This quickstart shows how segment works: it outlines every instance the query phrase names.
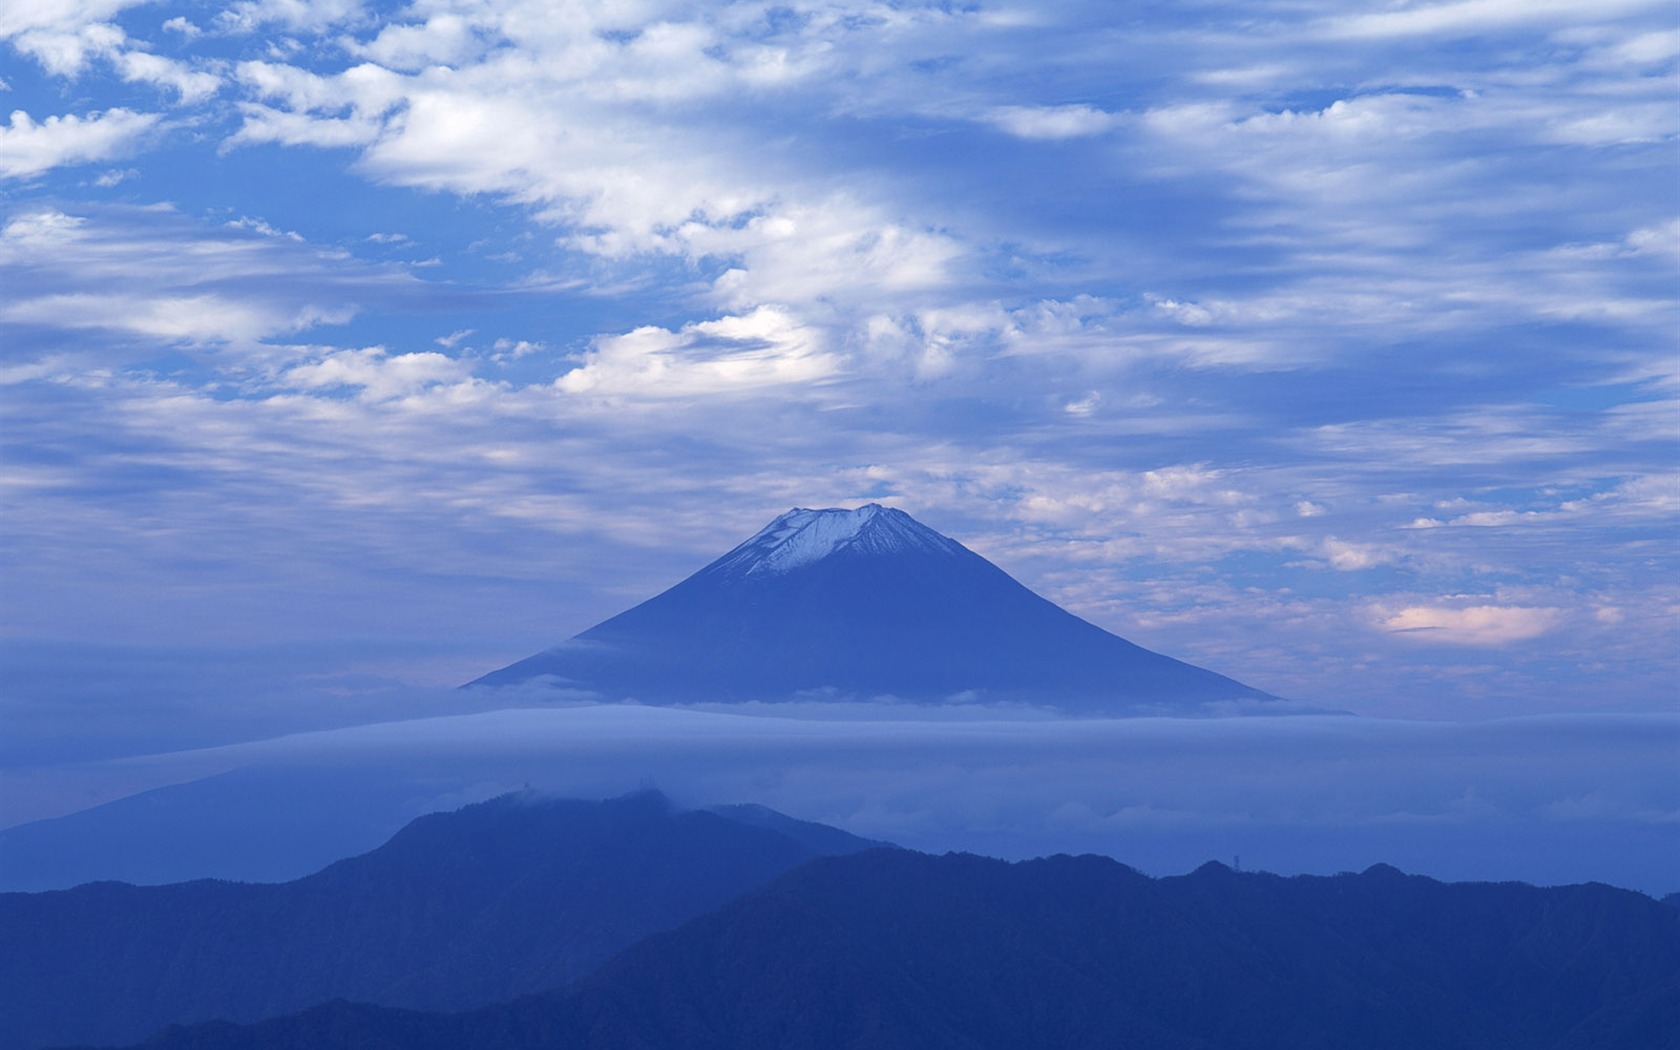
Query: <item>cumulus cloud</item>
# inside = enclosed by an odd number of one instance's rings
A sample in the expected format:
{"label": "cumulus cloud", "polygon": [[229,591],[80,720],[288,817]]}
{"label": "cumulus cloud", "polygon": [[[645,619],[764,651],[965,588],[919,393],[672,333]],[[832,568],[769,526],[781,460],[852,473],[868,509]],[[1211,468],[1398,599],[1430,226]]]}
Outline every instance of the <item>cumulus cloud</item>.
{"label": "cumulus cloud", "polygon": [[[30,13],[10,18],[0,14],[0,39],[8,38],[15,49],[32,57],[53,76],[79,78],[94,61],[107,62],[120,79],[132,83],[150,84],[173,91],[181,102],[190,104],[205,101],[217,91],[222,80],[211,69],[216,63],[192,63],[155,54],[144,42],[132,40],[123,29],[106,19],[130,4],[123,2],[71,3],[31,5]],[[190,25],[183,18],[166,21],[165,28],[175,31]]]}
{"label": "cumulus cloud", "polygon": [[126,50],[112,56],[113,64],[123,79],[133,82],[156,84],[173,90],[184,104],[201,102],[213,95],[221,86],[221,78],[213,73],[194,69],[181,62],[143,51]]}
{"label": "cumulus cloud", "polygon": [[[237,75],[257,99],[242,104],[244,121],[230,143],[362,147],[361,170],[384,181],[467,194],[494,194],[530,207],[541,219],[567,228],[569,246],[610,260],[629,261],[648,253],[672,255],[718,271],[713,297],[733,312],[821,298],[840,301],[919,293],[949,282],[962,248],[948,233],[906,219],[845,180],[805,177],[800,160],[746,127],[731,127],[696,109],[705,102],[729,108],[736,92],[751,106],[766,83],[809,75],[799,54],[779,53],[770,77],[764,47],[740,35],[755,27],[736,24],[746,11],[642,22],[636,14],[567,6],[562,16],[546,10],[540,24],[526,19],[525,5],[438,11],[425,22],[389,25],[355,51],[370,60],[328,76],[274,60],[242,62]],[[861,20],[826,16],[808,27],[826,34],[892,36],[902,17]],[[820,36],[776,46],[820,55],[831,46]],[[485,51],[489,39],[517,45]],[[718,149],[720,135],[741,147]],[[866,3],[870,16],[890,14]]]}
{"label": "cumulus cloud", "polygon": [[435,352],[425,352],[390,355],[383,347],[331,352],[316,362],[294,367],[284,373],[284,382],[308,389],[357,388],[363,398],[379,401],[406,395],[436,385],[462,382],[470,372],[470,365]]}
{"label": "cumulus cloud", "polygon": [[125,9],[139,5],[144,0],[45,0],[39,3],[6,6],[0,13],[0,37],[12,37],[32,30],[73,28],[85,25],[106,22]]}
{"label": "cumulus cloud", "polygon": [[349,20],[363,11],[363,0],[239,0],[218,15],[217,21],[223,29],[238,32],[252,32],[271,26],[296,31],[324,31]]}
{"label": "cumulus cloud", "polygon": [[468,19],[452,12],[441,12],[421,23],[384,26],[373,40],[356,48],[357,52],[390,69],[414,70],[433,65],[455,65],[482,52],[484,45]]}
{"label": "cumulus cloud", "polygon": [[753,303],[835,302],[856,307],[914,300],[956,285],[964,254],[963,246],[947,233],[900,223],[844,193],[815,201],[790,205],[750,218],[744,224],[708,223],[677,227],[674,240],[696,259],[718,258],[739,260],[714,281],[714,294],[737,309]]}
{"label": "cumulus cloud", "polygon": [[651,326],[599,340],[583,365],[560,376],[554,386],[567,393],[659,399],[674,399],[813,383],[836,374],[839,359],[824,350],[820,332],[779,308],[761,307],[750,314],[693,323],[676,332]]}
{"label": "cumulus cloud", "polygon": [[0,126],[0,176],[15,178],[32,177],[59,166],[103,161],[127,155],[159,124],[159,116],[118,108],[84,115],[50,116],[37,123],[23,110],[13,110],[8,125]]}

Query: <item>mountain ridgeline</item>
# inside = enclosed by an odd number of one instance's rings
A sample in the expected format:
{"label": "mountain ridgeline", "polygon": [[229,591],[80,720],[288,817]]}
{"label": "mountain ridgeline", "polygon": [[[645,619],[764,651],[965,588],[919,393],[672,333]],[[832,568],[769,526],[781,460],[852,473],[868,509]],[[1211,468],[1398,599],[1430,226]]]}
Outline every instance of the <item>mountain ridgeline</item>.
{"label": "mountain ridgeline", "polygon": [[48,1044],[133,1042],[171,1023],[214,1019],[256,1021],[338,998],[433,1010],[462,1009],[548,990],[582,976],[635,941],[713,909],[817,856],[869,848],[879,844],[752,806],[680,813],[657,793],[645,792],[602,803],[515,795],[415,820],[380,848],[288,883],[252,884],[208,879],[153,887],[101,881],[62,891],[0,895],[0,1050],[28,1050]]}
{"label": "mountain ridgeline", "polygon": [[1075,616],[1029,590],[987,560],[900,511],[871,504],[857,509],[793,510],[779,517],[751,538],[679,584],[559,645],[468,683],[477,687],[539,682],[603,698],[669,703],[888,698],[925,703],[1002,702],[1041,705],[1083,715],[1224,713],[1291,709],[1277,698],[1207,670],[1146,650]]}
{"label": "mountain ridgeline", "polygon": [[1546,889],[1519,884],[1445,884],[1378,865],[1359,875],[1285,878],[1206,865],[1190,875],[1153,880],[1107,858],[1059,856],[1013,864],[976,856],[879,849],[810,862],[712,913],[635,945],[583,980],[543,994],[456,1014],[422,1013],[337,1001],[254,1025],[210,1024],[168,1029],[143,1045],[149,1050],[468,1050],[1021,1050],[1027,1048],[1162,1050],[1671,1050],[1680,1045],[1680,913],[1649,897],[1596,884]]}

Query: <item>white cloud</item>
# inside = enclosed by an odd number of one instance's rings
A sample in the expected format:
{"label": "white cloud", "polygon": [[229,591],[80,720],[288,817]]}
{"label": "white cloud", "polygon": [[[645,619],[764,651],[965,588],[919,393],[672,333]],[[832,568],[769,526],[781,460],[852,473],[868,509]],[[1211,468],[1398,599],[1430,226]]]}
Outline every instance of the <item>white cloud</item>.
{"label": "white cloud", "polygon": [[1533,511],[1500,510],[1475,512],[1452,519],[1448,524],[1481,527],[1501,527],[1521,524],[1544,520],[1553,516],[1545,512]]}
{"label": "white cloud", "polygon": [[369,400],[382,401],[411,394],[429,387],[464,382],[470,374],[470,365],[435,352],[425,352],[391,355],[383,347],[332,352],[316,362],[291,368],[284,373],[283,382],[305,389],[330,389],[336,387],[355,387],[361,389],[361,396]]}
{"label": "white cloud", "polygon": [[1463,498],[1440,504],[1438,509],[1466,511],[1449,517],[1420,517],[1406,527],[1414,529],[1468,528],[1473,529],[1503,529],[1524,528],[1536,530],[1577,528],[1587,521],[1660,522],[1680,509],[1680,474],[1651,473],[1620,480],[1605,489],[1571,499],[1553,499],[1538,506],[1512,507],[1489,507]]}
{"label": "white cloud", "polygon": [[496,339],[492,346],[494,353],[493,359],[499,361],[517,360],[548,349],[543,343],[527,340],[516,340],[503,337]]}
{"label": "white cloud", "polygon": [[[623,264],[648,254],[672,255],[723,273],[713,286],[716,304],[737,314],[780,303],[871,300],[919,293],[949,283],[967,249],[947,232],[905,218],[873,198],[867,187],[828,177],[806,181],[799,162],[746,125],[732,127],[698,108],[703,104],[732,105],[732,94],[750,106],[767,83],[801,79],[813,70],[799,54],[767,57],[764,45],[737,38],[739,11],[658,19],[645,11],[545,5],[538,19],[529,4],[515,3],[503,9],[433,7],[424,22],[387,26],[356,53],[376,60],[327,77],[276,62],[240,64],[237,75],[261,101],[242,105],[245,121],[231,142],[364,147],[360,169],[382,181],[511,199],[565,229],[569,246]],[[901,16],[865,3],[880,25],[824,12],[832,33],[890,35]],[[806,39],[800,53],[818,57],[830,50],[821,39]],[[485,39],[513,44],[484,53]]]}
{"label": "white cloud", "polygon": [[126,50],[112,55],[112,63],[126,81],[154,84],[174,90],[182,102],[190,104],[204,101],[216,93],[221,85],[221,78],[212,73],[193,69],[181,62],[139,50]]}
{"label": "white cloud", "polygon": [[1564,611],[1558,608],[1485,605],[1465,606],[1443,606],[1417,605],[1392,611],[1378,610],[1377,615],[1381,626],[1391,632],[1413,634],[1428,641],[1459,645],[1494,647],[1538,637],[1555,629],[1566,620]]}
{"label": "white cloud", "polygon": [[[895,186],[872,175],[861,182],[794,148],[797,128],[782,128],[760,94],[764,69],[772,67],[806,112],[963,114],[1027,137],[1076,139],[1111,131],[1165,179],[1223,170],[1246,214],[1230,237],[1265,237],[1280,245],[1292,277],[1237,296],[1182,284],[1155,296],[1157,314],[1182,328],[1131,333],[1126,352],[1182,357],[1214,367],[1286,367],[1317,361],[1378,326],[1391,338],[1480,320],[1505,323],[1541,312],[1641,324],[1660,306],[1581,291],[1568,294],[1507,265],[1512,255],[1500,245],[1420,261],[1449,224],[1460,239],[1518,198],[1484,192],[1490,173],[1451,158],[1493,136],[1559,143],[1663,135],[1664,100],[1606,102],[1603,92],[1560,85],[1524,98],[1478,71],[1475,87],[1367,90],[1316,108],[1266,112],[1201,89],[1168,98],[1135,120],[1094,105],[975,99],[990,87],[963,88],[939,74],[906,81],[901,69],[877,56],[999,30],[984,19],[860,3],[806,11],[797,31],[766,34],[756,7],[733,5],[713,11],[548,4],[540,21],[523,1],[488,7],[439,1],[351,46],[364,65],[327,77],[280,62],[244,64],[240,76],[259,94],[234,141],[361,148],[361,170],[383,181],[512,200],[562,228],[566,245],[630,268],[649,255],[672,255],[714,274],[712,305],[741,315],[763,305],[870,302],[873,314],[902,319],[979,282],[991,244],[967,231],[919,217],[892,201]],[[849,341],[866,322],[842,309],[833,315],[836,342]],[[1302,79],[1328,75],[1320,55],[1279,67]],[[929,346],[923,375],[949,374],[951,349]],[[1217,42],[1188,37],[1197,57],[1226,58]]]}
{"label": "white cloud", "polygon": [[844,193],[818,200],[786,204],[741,223],[691,223],[678,227],[673,237],[692,258],[734,258],[740,261],[714,281],[714,293],[736,310],[760,303],[836,302],[851,306],[878,306],[914,299],[956,284],[966,247],[947,233],[898,222],[871,205]]}
{"label": "white cloud", "polygon": [[1394,551],[1377,544],[1349,542],[1330,536],[1322,541],[1322,550],[1332,568],[1343,571],[1359,570],[1392,563],[1399,559]]}
{"label": "white cloud", "polygon": [[[1622,481],[1611,492],[1604,495],[1603,501],[1613,513],[1619,505],[1653,517],[1680,513],[1680,472],[1652,472]],[[1583,510],[1592,504],[1581,504]]]}
{"label": "white cloud", "polygon": [[259,98],[274,100],[279,106],[248,102],[239,104],[243,119],[240,129],[227,141],[230,146],[271,142],[329,148],[370,144],[379,138],[385,115],[403,101],[399,75],[372,64],[361,64],[336,75],[322,76],[292,66],[268,62],[247,61],[236,66],[235,77]]}
{"label": "white cloud", "polygon": [[1659,225],[1645,227],[1635,230],[1626,237],[1626,244],[1629,251],[1636,255],[1650,254],[1672,256],[1680,258],[1680,217]]}
{"label": "white cloud", "polygon": [[362,0],[239,0],[217,15],[217,24],[221,29],[238,32],[253,32],[266,27],[275,26],[294,31],[323,31],[352,19],[363,11]]}
{"label": "white cloud", "polygon": [[348,315],[313,311],[291,312],[253,301],[241,301],[213,294],[167,297],[109,294],[81,293],[35,297],[0,306],[0,320],[67,329],[101,329],[122,330],[165,340],[183,340],[196,343],[249,342],[280,332],[290,332],[326,321],[344,321]]}
{"label": "white cloud", "polygon": [[9,221],[0,233],[0,262],[19,253],[52,248],[66,244],[78,236],[78,232],[86,223],[87,219],[50,209],[26,212]]}
{"label": "white cloud", "polygon": [[160,117],[117,108],[80,117],[75,115],[49,116],[37,124],[23,109],[12,112],[8,126],[0,126],[0,176],[15,178],[31,177],[60,166],[104,161],[131,153],[158,124]]}
{"label": "white cloud", "polygon": [[371,118],[384,114],[400,103],[404,95],[403,77],[372,63],[359,64],[337,74],[321,75],[287,64],[247,60],[236,67],[235,77],[259,97],[273,99],[299,114],[352,110]]}
{"label": "white cloud", "polygon": [[1333,36],[1383,39],[1418,36],[1440,37],[1596,23],[1626,14],[1651,10],[1662,5],[1656,0],[1603,0],[1588,7],[1568,0],[1459,0],[1438,4],[1423,3],[1380,12],[1339,17],[1331,23]]}
{"label": "white cloud", "polygon": [[481,53],[484,45],[475,33],[473,25],[465,18],[457,14],[445,12],[433,16],[422,24],[386,25],[371,42],[356,49],[358,53],[387,68],[401,70],[414,70],[433,65],[454,65]]}
{"label": "white cloud", "polygon": [[[409,283],[400,272],[368,269],[332,250],[314,247],[257,219],[246,218],[212,228],[193,223],[167,207],[103,207],[76,216],[47,207],[14,216],[0,232],[0,278],[10,293],[0,305],[0,322],[72,332],[106,332],[266,355],[259,341],[321,324],[343,323],[355,314],[364,298],[393,294]],[[72,343],[77,353],[94,359],[109,351],[120,362],[137,347],[122,340],[78,337]]]}
{"label": "white cloud", "polygon": [[986,114],[986,120],[1012,135],[1026,139],[1054,140],[1099,135],[1115,128],[1124,118],[1120,115],[1082,104],[1054,106],[997,106]]}
{"label": "white cloud", "polygon": [[653,399],[675,399],[809,384],[833,377],[841,366],[837,357],[824,349],[820,332],[780,308],[761,307],[749,314],[693,323],[675,331],[649,326],[628,333],[599,339],[583,365],[556,379],[555,387],[568,394]]}
{"label": "white cloud", "polygon": [[1062,409],[1069,414],[1078,417],[1086,417],[1095,412],[1101,402],[1101,393],[1097,391],[1091,391],[1085,397],[1067,402]]}
{"label": "white cloud", "polygon": [[290,146],[309,146],[323,148],[339,148],[365,145],[377,138],[378,128],[374,122],[354,116],[342,118],[317,118],[288,113],[257,105],[242,105],[243,123],[238,133],[230,142],[237,145],[271,143]]}
{"label": "white cloud", "polygon": [[1643,104],[1622,104],[1598,110],[1561,115],[1549,123],[1545,135],[1549,141],[1570,145],[1589,146],[1609,146],[1642,143],[1661,143],[1671,139],[1680,129],[1680,121],[1671,108],[1657,101]]}
{"label": "white cloud", "polygon": [[221,77],[205,68],[194,68],[189,63],[155,54],[127,36],[123,29],[109,22],[80,20],[73,17],[50,17],[13,36],[14,47],[36,59],[49,73],[66,78],[78,78],[93,59],[107,60],[120,78],[131,83],[146,83],[172,90],[184,104],[200,103],[214,95],[221,85]]}
{"label": "white cloud", "polygon": [[1635,32],[1617,39],[1604,49],[1603,60],[1613,68],[1624,70],[1631,66],[1643,67],[1660,66],[1680,56],[1680,29],[1669,28],[1646,32]]}
{"label": "white cloud", "polygon": [[12,37],[28,31],[41,29],[72,30],[85,25],[106,22],[125,9],[141,5],[146,0],[38,0],[30,3],[10,3],[0,6],[0,38]]}
{"label": "white cloud", "polygon": [[112,53],[119,49],[126,39],[125,34],[116,26],[105,23],[91,23],[62,28],[29,29],[16,35],[12,41],[17,50],[32,57],[50,73],[57,76],[72,77],[79,75],[91,58]]}
{"label": "white cloud", "polygon": [[1152,303],[1155,310],[1183,325],[1194,327],[1202,327],[1212,323],[1214,316],[1210,310],[1196,303],[1180,302],[1170,299],[1158,299]]}

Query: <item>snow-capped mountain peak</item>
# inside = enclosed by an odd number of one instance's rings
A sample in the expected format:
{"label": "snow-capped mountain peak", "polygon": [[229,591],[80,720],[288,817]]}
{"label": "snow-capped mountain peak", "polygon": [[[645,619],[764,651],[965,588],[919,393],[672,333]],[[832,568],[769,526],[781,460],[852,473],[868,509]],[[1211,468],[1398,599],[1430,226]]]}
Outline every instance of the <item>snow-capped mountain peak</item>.
{"label": "snow-capped mountain peak", "polygon": [[869,504],[856,508],[792,509],[689,578],[563,643],[475,680],[482,687],[547,681],[570,693],[651,703],[778,702],[816,697],[926,701],[1030,703],[1105,715],[1200,711],[1209,705],[1267,705],[1276,698],[1222,676],[1145,650],[1052,604],[979,555],[897,509]]}
{"label": "snow-capped mountain peak", "polygon": [[751,576],[786,573],[821,560],[841,550],[851,549],[878,554],[913,551],[953,553],[965,551],[959,544],[918,523],[906,513],[873,502],[854,509],[835,508],[817,509],[795,508],[783,514],[723,558],[714,567],[720,571]]}

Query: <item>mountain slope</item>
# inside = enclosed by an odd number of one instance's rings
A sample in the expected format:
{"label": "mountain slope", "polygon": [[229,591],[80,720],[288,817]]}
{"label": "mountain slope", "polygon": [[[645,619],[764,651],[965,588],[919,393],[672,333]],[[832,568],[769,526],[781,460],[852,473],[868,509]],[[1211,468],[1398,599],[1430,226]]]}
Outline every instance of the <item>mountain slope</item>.
{"label": "mountain slope", "polygon": [[168,1023],[219,1018],[250,1021],[341,997],[434,1010],[459,1009],[550,988],[578,977],[635,940],[703,913],[821,853],[861,849],[872,843],[775,815],[749,823],[705,812],[674,812],[662,797],[650,793],[599,803],[509,797],[414,821],[379,849],[286,884],[254,884],[208,881],[151,887],[101,882],[59,892],[0,895],[0,1046],[9,1049],[75,1041],[115,1042],[140,1038]]}
{"label": "mountain slope", "polygon": [[897,510],[871,504],[856,510],[792,510],[755,536],[674,587],[552,649],[481,677],[468,685],[497,686],[548,678],[555,684],[616,699],[631,697],[647,702],[782,700],[803,696],[890,697],[927,702],[978,700],[1034,703],[1090,714],[1181,713],[1264,706],[1275,698],[1217,674],[1143,649],[1073,615],[1027,589],[986,560]]}
{"label": "mountain slope", "polygon": [[1146,1050],[1414,1050],[1672,1050],[1680,1035],[1680,914],[1638,894],[1595,885],[1542,889],[1519,884],[1443,884],[1379,866],[1355,876],[1281,878],[1207,866],[1188,876],[1154,881],[1105,858],[1065,856],[1014,864],[977,857],[881,850],[811,863],[712,914],[636,945],[572,989],[432,1020],[341,1002],[254,1027],[201,1027],[165,1033],[146,1045],[157,1050],[266,1050],[277,1047],[471,1047],[481,1050],[767,1050],[798,1046],[807,1050],[1008,1050],[1041,1046]]}
{"label": "mountain slope", "polygon": [[419,776],[388,775],[365,767],[300,769],[285,766],[244,768],[194,781],[157,788],[77,812],[0,830],[0,892],[35,892],[67,888],[98,880],[154,885],[205,879],[259,882],[290,881],[314,873],[334,861],[375,849],[418,815],[446,804],[426,804],[448,791],[434,767],[426,770],[426,779],[440,785],[432,791]]}

